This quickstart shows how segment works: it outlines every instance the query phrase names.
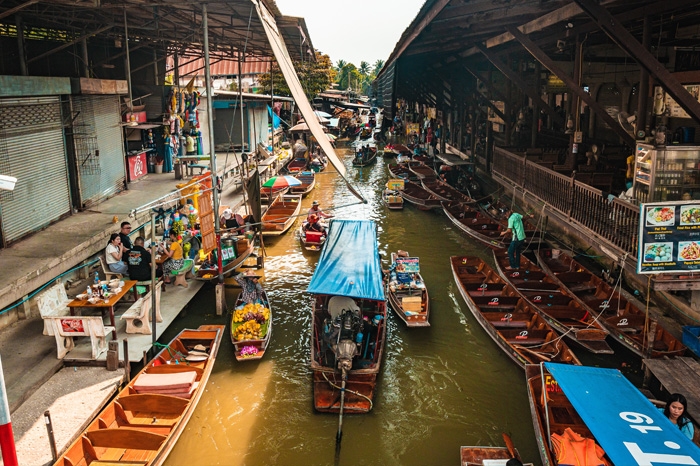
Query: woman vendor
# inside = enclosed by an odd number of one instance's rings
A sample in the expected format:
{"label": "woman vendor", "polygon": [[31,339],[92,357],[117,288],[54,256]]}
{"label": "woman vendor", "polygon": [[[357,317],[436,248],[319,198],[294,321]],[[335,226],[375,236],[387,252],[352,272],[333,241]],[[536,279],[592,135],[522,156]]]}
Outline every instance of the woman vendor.
{"label": "woman vendor", "polygon": [[163,253],[168,257],[163,264],[164,280],[165,283],[170,283],[170,278],[171,272],[182,268],[184,264],[182,245],[177,240],[177,233],[171,230],[169,234],[170,242],[169,246]]}
{"label": "woman vendor", "polygon": [[114,233],[110,235],[110,239],[105,251],[107,267],[113,272],[123,274],[127,274],[128,270],[128,267],[123,258],[127,250],[121,242],[121,239],[118,233]]}

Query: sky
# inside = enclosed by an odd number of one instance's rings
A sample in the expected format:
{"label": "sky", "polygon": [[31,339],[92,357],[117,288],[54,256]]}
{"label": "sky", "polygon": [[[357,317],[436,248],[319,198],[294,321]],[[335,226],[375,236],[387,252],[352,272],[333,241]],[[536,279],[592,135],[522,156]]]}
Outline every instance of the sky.
{"label": "sky", "polygon": [[330,56],[334,65],[342,59],[359,67],[361,61],[367,61],[371,66],[379,59],[386,61],[393,50],[402,34],[416,16],[425,0],[274,0],[284,16],[304,17],[315,49]]}

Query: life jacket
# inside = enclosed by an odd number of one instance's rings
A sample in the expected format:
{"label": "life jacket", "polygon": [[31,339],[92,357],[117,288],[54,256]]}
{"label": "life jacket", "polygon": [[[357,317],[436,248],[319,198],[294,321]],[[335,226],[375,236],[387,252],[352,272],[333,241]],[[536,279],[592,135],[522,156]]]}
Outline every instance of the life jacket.
{"label": "life jacket", "polygon": [[551,435],[553,449],[556,455],[557,464],[560,466],[609,466],[610,463],[604,458],[605,452],[593,439],[581,436],[567,427],[562,435],[554,434]]}

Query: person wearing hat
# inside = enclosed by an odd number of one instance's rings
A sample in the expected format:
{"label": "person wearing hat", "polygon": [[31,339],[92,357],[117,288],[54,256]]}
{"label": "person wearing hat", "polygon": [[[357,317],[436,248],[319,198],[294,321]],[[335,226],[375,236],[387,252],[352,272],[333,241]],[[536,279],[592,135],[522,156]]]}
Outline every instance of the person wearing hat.
{"label": "person wearing hat", "polygon": [[262,302],[263,289],[259,281],[260,276],[254,270],[249,270],[244,273],[240,273],[233,277],[236,282],[241,286],[241,298],[244,303],[251,303]]}
{"label": "person wearing hat", "polygon": [[304,231],[313,231],[321,233],[326,236],[326,230],[323,225],[318,222],[318,216],[315,214],[311,214],[308,218],[307,222],[304,223]]}
{"label": "person wearing hat", "polygon": [[326,218],[332,218],[333,216],[334,215],[324,213],[320,208],[319,202],[316,200],[314,200],[311,207],[308,212],[307,219],[308,221],[312,215],[316,215],[317,219]]}

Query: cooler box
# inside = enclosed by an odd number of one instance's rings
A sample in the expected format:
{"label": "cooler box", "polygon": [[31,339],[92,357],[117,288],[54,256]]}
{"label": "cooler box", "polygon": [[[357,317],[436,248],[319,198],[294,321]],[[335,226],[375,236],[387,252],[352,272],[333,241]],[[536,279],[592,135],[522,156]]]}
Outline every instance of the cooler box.
{"label": "cooler box", "polygon": [[306,240],[307,242],[318,243],[320,242],[323,234],[320,232],[311,231],[307,231],[306,234]]}
{"label": "cooler box", "polygon": [[697,355],[700,356],[700,326],[683,326],[682,331],[683,329],[682,341],[687,347]]}

